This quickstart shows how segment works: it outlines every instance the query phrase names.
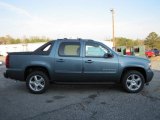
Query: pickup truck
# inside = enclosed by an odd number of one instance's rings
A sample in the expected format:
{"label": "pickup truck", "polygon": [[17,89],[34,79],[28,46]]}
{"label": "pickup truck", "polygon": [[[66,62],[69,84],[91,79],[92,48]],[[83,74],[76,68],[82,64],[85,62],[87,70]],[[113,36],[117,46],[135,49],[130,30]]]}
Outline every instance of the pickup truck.
{"label": "pickup truck", "polygon": [[116,83],[120,83],[127,92],[132,93],[136,93],[142,90],[145,84],[147,84],[152,80],[153,74],[150,61],[148,59],[132,56],[126,56],[120,55],[108,47],[104,44],[93,40],[81,39],[60,39],[51,41],[43,45],[39,48],[32,52],[18,52],[8,53],[6,60],[6,70],[4,74],[5,77],[26,82],[26,86],[31,93],[39,94],[46,91],[50,83],[81,84],[95,84]]}

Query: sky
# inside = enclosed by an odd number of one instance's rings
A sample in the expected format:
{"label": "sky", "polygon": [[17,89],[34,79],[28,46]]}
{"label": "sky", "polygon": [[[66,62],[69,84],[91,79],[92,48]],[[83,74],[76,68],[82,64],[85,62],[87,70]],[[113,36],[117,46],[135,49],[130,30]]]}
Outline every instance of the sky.
{"label": "sky", "polygon": [[66,38],[77,38],[92,39],[103,40],[112,38],[112,15],[110,11],[113,7],[115,11],[115,37],[124,37],[134,39],[145,39],[150,32],[155,32],[160,35],[160,0],[99,0],[0,0],[0,36],[4,36],[9,35],[17,38],[18,37],[20,38],[34,36],[45,36],[51,39]]}

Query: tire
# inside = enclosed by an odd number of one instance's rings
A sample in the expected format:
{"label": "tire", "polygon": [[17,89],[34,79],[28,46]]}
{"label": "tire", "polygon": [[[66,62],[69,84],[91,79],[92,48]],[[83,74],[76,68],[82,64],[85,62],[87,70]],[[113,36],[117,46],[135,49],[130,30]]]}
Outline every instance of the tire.
{"label": "tire", "polygon": [[45,92],[48,88],[49,84],[49,79],[47,75],[46,76],[45,72],[39,71],[34,71],[32,72],[27,76],[26,81],[26,86],[31,93],[37,94],[41,94]]}
{"label": "tire", "polygon": [[124,75],[122,79],[122,83],[123,87],[127,92],[132,93],[137,93],[141,91],[143,89],[145,80],[143,75],[139,72],[134,70],[131,70],[126,73]]}

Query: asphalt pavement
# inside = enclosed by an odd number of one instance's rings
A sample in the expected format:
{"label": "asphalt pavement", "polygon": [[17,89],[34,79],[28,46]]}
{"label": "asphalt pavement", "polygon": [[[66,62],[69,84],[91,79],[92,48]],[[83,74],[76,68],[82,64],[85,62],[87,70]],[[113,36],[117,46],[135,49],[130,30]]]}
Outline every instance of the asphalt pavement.
{"label": "asphalt pavement", "polygon": [[122,89],[120,85],[56,85],[52,84],[47,92],[43,94],[37,95],[29,93],[25,86],[25,82],[21,82],[8,79],[4,78],[2,74],[5,70],[4,65],[0,66],[0,120],[108,120],[160,120],[160,62],[156,61],[151,63],[154,71],[154,77],[149,86],[145,86],[143,90],[139,93],[135,94],[131,94],[127,93]]}

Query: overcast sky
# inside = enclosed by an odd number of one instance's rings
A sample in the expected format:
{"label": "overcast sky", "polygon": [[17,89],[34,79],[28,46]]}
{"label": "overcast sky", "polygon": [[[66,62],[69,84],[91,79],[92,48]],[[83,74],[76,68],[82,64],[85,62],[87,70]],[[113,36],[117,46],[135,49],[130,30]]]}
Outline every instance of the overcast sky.
{"label": "overcast sky", "polygon": [[144,39],[149,33],[153,31],[160,34],[160,0],[99,0],[0,0],[0,36],[10,35],[15,37],[44,36],[48,37],[52,39],[63,38],[88,38],[101,40],[108,39],[112,38],[112,22],[110,9],[113,8],[115,9],[115,33],[116,37],[124,37],[136,39]]}

